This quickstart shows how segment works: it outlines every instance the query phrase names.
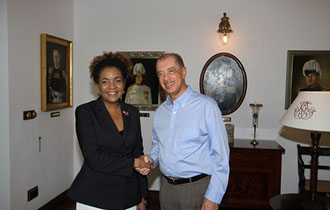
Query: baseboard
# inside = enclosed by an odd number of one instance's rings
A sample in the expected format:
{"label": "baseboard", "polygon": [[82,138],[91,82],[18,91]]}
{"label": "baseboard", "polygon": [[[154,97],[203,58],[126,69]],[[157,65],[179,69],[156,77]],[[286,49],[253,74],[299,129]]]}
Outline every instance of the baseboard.
{"label": "baseboard", "polygon": [[52,210],[56,208],[59,204],[64,203],[69,200],[71,199],[66,195],[67,191],[67,190],[65,191],[51,200],[47,203],[38,209],[39,210]]}

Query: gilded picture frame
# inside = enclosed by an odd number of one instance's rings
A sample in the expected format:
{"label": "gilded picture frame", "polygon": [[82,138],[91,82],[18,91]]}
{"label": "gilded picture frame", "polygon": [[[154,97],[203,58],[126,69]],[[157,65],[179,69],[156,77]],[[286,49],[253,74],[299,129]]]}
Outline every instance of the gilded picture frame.
{"label": "gilded picture frame", "polygon": [[[330,51],[318,51],[296,50],[288,50],[287,55],[287,70],[285,102],[285,110],[289,107],[300,91],[330,91]],[[306,70],[309,70],[310,72],[315,71],[316,74],[312,77]],[[315,69],[308,69],[312,67]]]}
{"label": "gilded picture frame", "polygon": [[47,111],[57,110],[65,108],[72,107],[72,89],[73,85],[72,76],[72,41],[70,41],[47,34],[41,34],[41,110],[46,112]]}
{"label": "gilded picture frame", "polygon": [[[156,64],[157,60],[161,55],[165,53],[164,51],[120,51],[117,53],[121,53],[129,57],[133,64],[132,77],[127,79],[125,87],[125,92],[122,99],[125,103],[131,104],[135,106],[141,111],[152,111],[156,110],[159,105],[166,99],[165,91],[161,88],[156,72]],[[136,84],[136,74],[140,72],[141,71],[143,75],[142,84],[138,87]],[[134,91],[134,95],[131,95],[132,91]],[[132,96],[135,98],[131,100]],[[139,92],[141,94],[139,97]]]}
{"label": "gilded picture frame", "polygon": [[213,98],[217,102],[218,106],[222,113],[222,115],[228,115],[232,113],[238,109],[242,103],[244,99],[246,94],[247,84],[247,79],[245,70],[241,62],[233,55],[229,53],[224,52],[213,55],[206,63],[201,73],[200,80],[200,92]]}

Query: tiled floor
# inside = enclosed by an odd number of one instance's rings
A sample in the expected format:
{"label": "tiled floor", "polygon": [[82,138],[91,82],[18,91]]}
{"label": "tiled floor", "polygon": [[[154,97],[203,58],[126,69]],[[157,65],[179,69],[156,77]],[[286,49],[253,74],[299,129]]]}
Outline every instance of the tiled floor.
{"label": "tiled floor", "polygon": [[[147,210],[160,210],[158,198],[158,192],[157,194],[152,192],[149,193],[148,206]],[[70,199],[65,199],[67,200],[62,203],[61,203],[58,205],[53,209],[51,210],[76,210],[76,203]]]}
{"label": "tiled floor", "polygon": [[[76,205],[75,201],[73,201],[66,196],[65,197],[62,202],[58,203],[56,206],[52,206],[47,208],[43,208],[42,210],[76,210]],[[149,210],[160,210],[159,202],[158,197],[158,191],[149,191],[148,205],[147,208]],[[223,210],[233,210],[235,209],[222,208],[224,207],[218,209]]]}
{"label": "tiled floor", "polygon": [[76,210],[76,206],[75,202],[71,200],[67,200],[67,201],[58,205],[54,210]]}

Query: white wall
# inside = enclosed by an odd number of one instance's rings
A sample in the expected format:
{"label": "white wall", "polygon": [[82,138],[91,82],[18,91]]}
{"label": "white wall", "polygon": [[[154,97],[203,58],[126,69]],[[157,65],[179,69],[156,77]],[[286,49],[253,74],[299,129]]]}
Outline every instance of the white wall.
{"label": "white wall", "polygon": [[[36,209],[68,188],[80,167],[81,159],[74,132],[73,108],[61,110],[61,117],[50,119],[50,112],[41,112],[40,103],[40,33],[47,33],[73,41],[74,51],[74,107],[95,98],[95,90],[89,78],[88,67],[92,58],[106,50],[119,51],[167,51],[181,53],[188,68],[187,81],[193,89],[199,91],[199,77],[205,62],[213,55],[219,52],[229,52],[239,58],[245,68],[248,79],[247,95],[241,107],[230,116],[235,127],[235,138],[252,138],[251,111],[248,104],[255,101],[264,104],[260,114],[258,133],[259,139],[275,140],[286,149],[282,166],[282,192],[297,192],[297,176],[296,143],[310,143],[308,132],[299,132],[287,128],[283,129],[278,122],[284,111],[287,50],[330,50],[330,29],[328,25],[330,18],[330,0],[316,0],[312,2],[308,0],[267,0],[234,1],[220,0],[194,1],[188,0],[175,1],[143,0],[138,1],[92,0],[60,0],[56,1],[46,0],[0,0],[0,67],[2,75],[0,79],[0,107],[2,111],[0,115],[0,165],[1,169],[0,184],[0,209]],[[227,12],[234,31],[228,44],[223,47],[218,41],[216,31],[223,12]],[[141,119],[146,152],[150,151],[153,111],[151,117]],[[35,109],[39,115],[34,120],[22,121],[22,111]],[[39,186],[39,197],[27,203],[27,190],[37,185]],[[38,136],[42,136],[42,151],[38,152]],[[152,189],[159,188],[157,180],[150,183]],[[330,135],[322,135],[322,145]],[[329,179],[330,175],[323,175]]]}
{"label": "white wall", "polygon": [[0,209],[10,209],[10,180],[9,141],[9,105],[8,78],[8,39],[7,16],[7,0],[0,0],[0,63],[1,74],[0,81],[0,111],[0,132],[1,136],[0,145],[0,165],[1,169],[0,176]]}
{"label": "white wall", "polygon": [[[252,137],[251,121],[252,115],[248,104],[255,101],[263,104],[260,114],[258,133],[258,139],[275,140],[286,149],[282,165],[282,192],[297,192],[297,178],[296,141],[309,143],[309,133],[304,133],[297,137],[295,130],[282,130],[279,121],[284,112],[287,50],[330,50],[330,29],[329,25],[330,15],[330,1],[326,0],[311,1],[307,0],[248,0],[238,0],[234,1],[220,0],[195,1],[187,0],[169,0],[165,1],[145,0],[136,1],[92,0],[79,0],[74,3],[74,22],[75,28],[74,38],[76,46],[75,57],[75,74],[76,88],[80,91],[75,91],[76,105],[95,98],[89,77],[88,66],[93,57],[100,54],[104,51],[167,51],[181,54],[188,69],[187,82],[194,90],[199,91],[199,79],[202,68],[208,59],[213,55],[220,52],[228,52],[236,56],[242,63],[247,73],[248,85],[246,97],[240,108],[230,116],[235,127],[235,137],[247,139]],[[234,31],[228,44],[224,47],[219,43],[216,32],[222,13],[226,11]],[[151,140],[152,118],[142,119],[145,147],[150,148]],[[79,166],[79,157],[75,159],[76,173]],[[325,141],[325,134],[320,141]]]}
{"label": "white wall", "polygon": [[[73,40],[73,1],[63,0],[54,1],[50,0],[9,0],[7,5],[8,19],[8,55],[9,77],[9,104],[10,163],[10,191],[11,209],[16,210],[22,210],[37,209],[67,189],[70,185],[72,180],[73,166],[73,136],[74,132],[73,123],[73,108],[60,110],[61,117],[51,118],[49,112],[42,112],[40,102],[40,80],[40,33],[46,33],[66,39]],[[39,186],[39,196],[31,201],[27,203],[27,191],[35,186]],[[36,110],[37,114],[37,118],[32,120],[23,121],[23,110]],[[41,152],[38,151],[38,137],[42,137],[41,144]]]}

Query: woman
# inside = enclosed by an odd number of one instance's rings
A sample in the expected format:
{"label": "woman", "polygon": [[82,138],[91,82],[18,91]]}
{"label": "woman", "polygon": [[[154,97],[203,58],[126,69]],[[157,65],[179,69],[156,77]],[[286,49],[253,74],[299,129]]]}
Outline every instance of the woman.
{"label": "woman", "polygon": [[120,99],[123,94],[126,80],[132,65],[129,59],[119,53],[103,52],[105,54],[95,57],[90,64],[90,73],[91,77],[98,88],[100,95],[98,99],[82,105],[78,106],[76,110],[76,130],[79,143],[84,159],[84,162],[81,169],[68,192],[69,197],[77,202],[77,210],[94,209],[135,209],[142,210],[146,209],[144,200],[147,195],[147,181],[146,177],[139,174],[134,168],[146,168],[151,166],[143,162],[143,150],[139,115],[139,111],[133,106],[123,103]]}

